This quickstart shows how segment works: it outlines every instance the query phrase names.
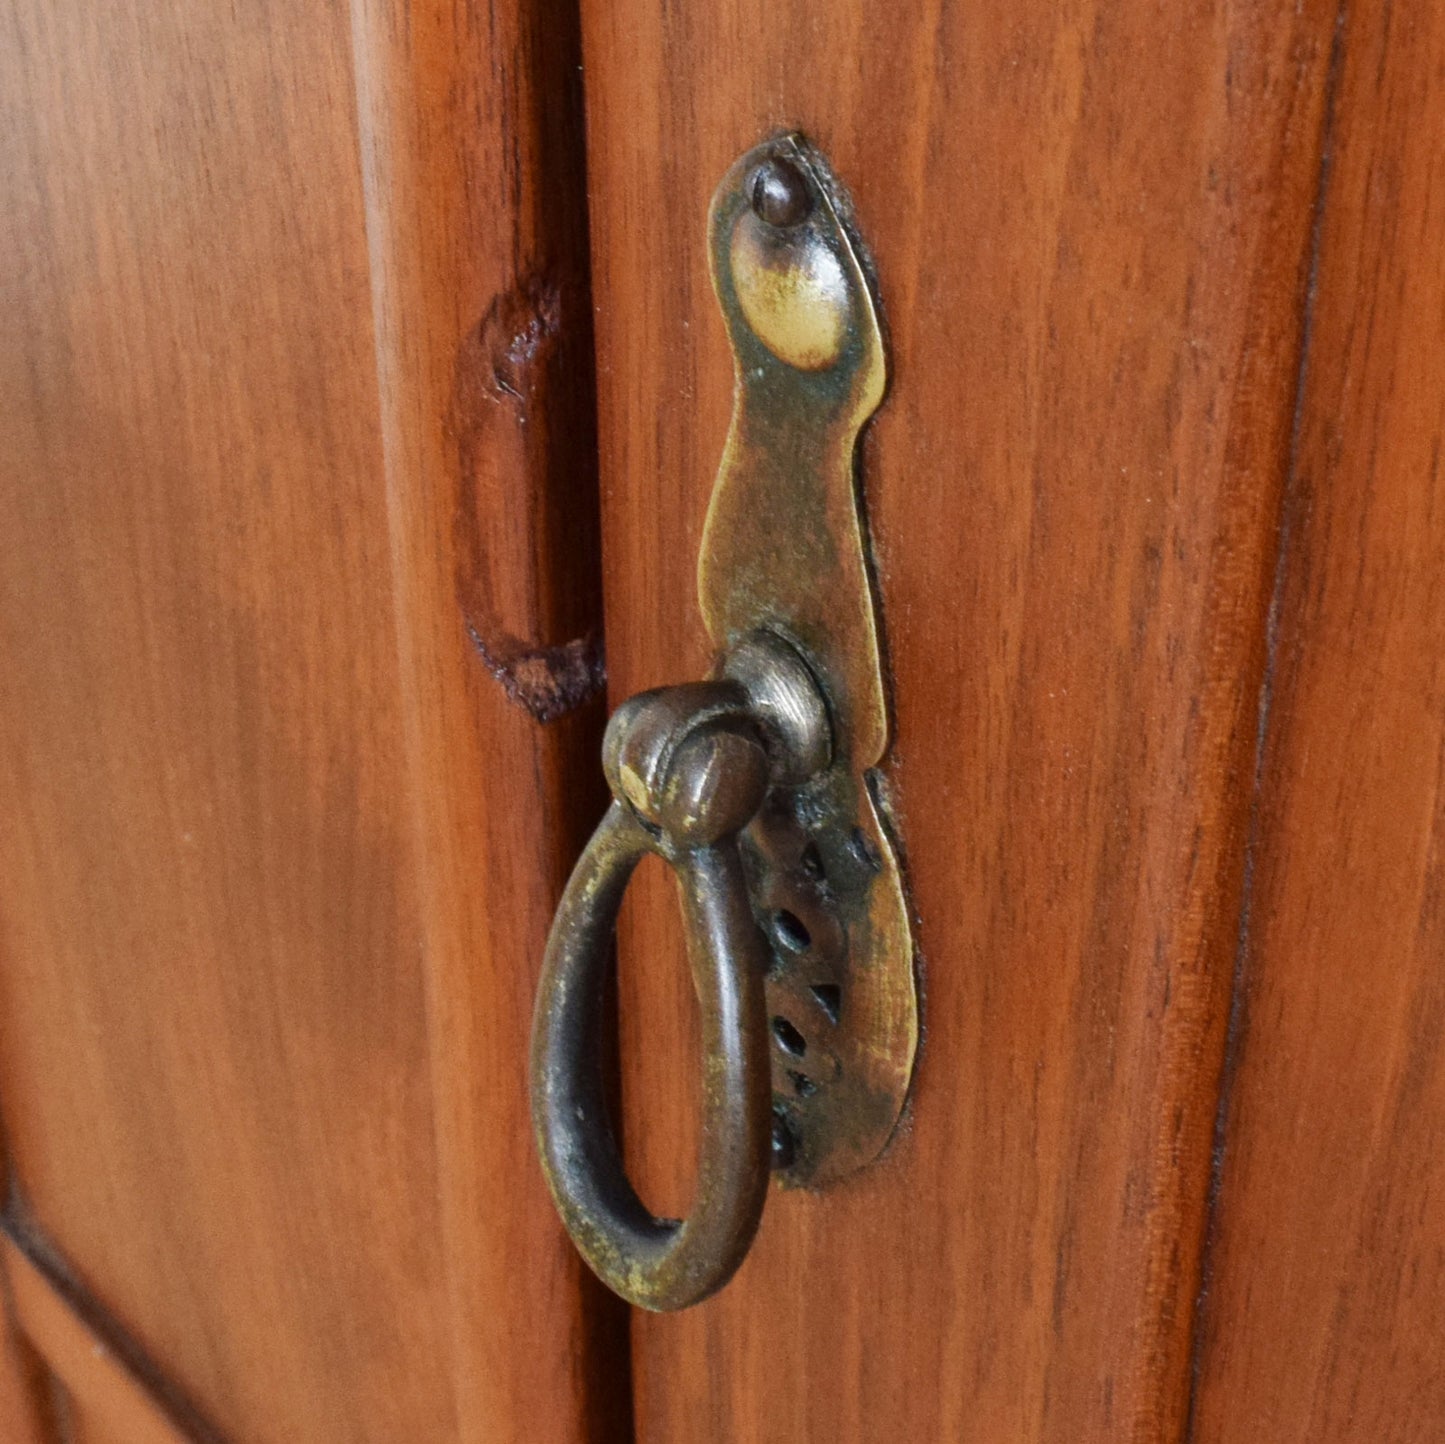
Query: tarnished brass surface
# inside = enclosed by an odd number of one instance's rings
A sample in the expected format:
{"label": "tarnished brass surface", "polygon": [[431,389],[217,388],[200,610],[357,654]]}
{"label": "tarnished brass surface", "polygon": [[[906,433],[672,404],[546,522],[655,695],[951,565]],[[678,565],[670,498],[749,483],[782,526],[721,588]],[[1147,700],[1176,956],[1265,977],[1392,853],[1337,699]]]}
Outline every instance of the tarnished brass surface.
{"label": "tarnished brass surface", "polygon": [[[902,1110],[917,1050],[918,1014],[911,932],[897,859],[881,815],[873,771],[887,747],[887,714],[876,619],[855,478],[857,437],[885,393],[885,347],[869,279],[844,203],[822,160],[800,137],[784,135],[747,153],[733,166],[716,193],[709,221],[712,275],[737,362],[733,417],[709,510],[699,561],[699,594],[704,621],[731,675],[738,646],[759,632],[776,633],[793,644],[817,677],[832,725],[831,763],[793,791],[774,794],[744,840],[756,911],[773,937],[775,961],[768,988],[770,1015],[791,1027],[777,1031],[804,1051],[775,1046],[775,1094],[797,1148],[783,1181],[820,1187],[868,1163],[885,1147]],[[754,203],[760,188],[782,195],[789,225],[768,225]]]}
{"label": "tarnished brass surface", "polygon": [[[769,1173],[770,1101],[767,1019],[762,990],[768,951],[751,911],[736,836],[760,806],[768,784],[768,760],[735,685],[702,683],[644,694],[623,705],[610,721],[603,757],[615,799],[569,880],[549,938],[534,1024],[531,1071],[532,1112],[546,1178],[561,1215],[584,1258],[607,1285],[635,1305],[656,1310],[681,1308],[709,1296],[732,1276],[752,1241],[763,1207]],[[702,1134],[696,1205],[686,1221],[657,1219],[642,1204],[627,1179],[606,1107],[599,1055],[612,928],[628,881],[641,856],[651,850],[676,871],[686,927],[689,960],[702,1014],[703,1075]]]}
{"label": "tarnished brass surface", "polygon": [[[884,343],[869,282],[841,195],[820,158],[797,136],[779,136],[741,157],[718,188],[708,221],[713,278],[736,358],[734,414],[709,512],[699,568],[701,613],[720,655],[714,681],[662,689],[625,702],[609,724],[603,763],[615,799],[569,881],[548,942],[533,1034],[532,1110],[548,1184],[575,1242],[600,1278],[628,1300],[651,1309],[683,1308],[722,1287],[745,1255],[761,1216],[770,1161],[784,1183],[821,1187],[874,1160],[886,1145],[903,1109],[919,1037],[912,942],[898,862],[883,819],[875,771],[887,743],[887,715],[875,611],[854,477],[857,435],[884,395]],[[703,1122],[696,1207],[686,1221],[652,1217],[628,1183],[605,1107],[597,1053],[612,926],[632,869],[646,851],[665,858],[677,875],[703,1032]]]}
{"label": "tarnished brass surface", "polygon": [[[886,381],[883,337],[865,271],[824,180],[822,164],[796,136],[770,141],[744,156],[732,167],[715,196],[709,219],[711,275],[734,350],[736,385],[732,419],[710,505],[699,558],[699,597],[704,621],[715,644],[724,651],[750,632],[776,629],[797,643],[819,674],[838,735],[846,738],[857,767],[877,764],[886,746],[887,722],[874,605],[855,490],[855,447],[860,430],[882,400]],[[800,224],[784,229],[766,226],[749,206],[748,180],[774,157],[787,164],[809,189],[810,210]],[[799,366],[800,355],[813,362],[836,327],[831,364]],[[765,312],[769,321],[760,332],[753,323]]]}

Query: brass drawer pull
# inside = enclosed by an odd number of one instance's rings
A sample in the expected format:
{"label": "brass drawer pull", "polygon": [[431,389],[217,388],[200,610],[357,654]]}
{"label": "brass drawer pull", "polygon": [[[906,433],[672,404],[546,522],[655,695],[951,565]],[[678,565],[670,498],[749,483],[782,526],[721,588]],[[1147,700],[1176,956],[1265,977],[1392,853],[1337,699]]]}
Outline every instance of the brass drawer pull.
{"label": "brass drawer pull", "polygon": [[[615,799],[586,849],[566,889],[549,941],[536,1023],[533,1074],[534,1108],[549,1178],[563,1218],[587,1261],[616,1292],[644,1307],[675,1308],[697,1302],[725,1283],[742,1260],[761,1216],[769,1173],[771,1086],[764,984],[770,952],[751,910],[737,836],[762,806],[769,782],[769,758],[742,686],[724,682],[676,687],[635,697],[613,714],[604,746],[604,767]],[[668,862],[678,875],[692,975],[700,1003],[705,1076],[696,1209],[684,1223],[658,1219],[646,1210],[627,1181],[606,1112],[596,1060],[602,986],[616,912],[635,864],[650,850]]]}
{"label": "brass drawer pull", "polygon": [[[743,156],[722,180],[709,216],[711,270],[738,367],[733,420],[709,511],[698,575],[703,616],[720,656],[714,680],[660,689],[626,701],[609,722],[602,760],[614,800],[569,880],[548,940],[534,1026],[531,1071],[533,1118],[547,1180],[564,1222],[588,1264],[622,1297],[649,1309],[679,1309],[708,1297],[736,1272],[759,1225],[771,1167],[784,1185],[824,1186],[873,1160],[885,1148],[903,1108],[919,1035],[912,943],[900,872],[883,816],[876,767],[886,747],[886,716],[874,606],[853,479],[856,437],[884,393],[884,349],[874,301],[839,191],[822,160],[799,136],[779,136]],[[677,874],[703,1034],[703,1112],[696,1206],[686,1221],[652,1217],[628,1182],[605,1103],[598,1048],[612,929],[630,875],[647,851],[662,857]]]}

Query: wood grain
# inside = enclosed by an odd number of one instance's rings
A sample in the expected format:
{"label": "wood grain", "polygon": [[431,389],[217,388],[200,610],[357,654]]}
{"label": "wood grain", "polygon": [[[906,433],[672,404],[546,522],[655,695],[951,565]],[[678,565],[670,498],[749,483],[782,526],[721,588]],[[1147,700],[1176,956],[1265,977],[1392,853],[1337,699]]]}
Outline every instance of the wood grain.
{"label": "wood grain", "polygon": [[464,1439],[597,1440],[626,1437],[629,1403],[625,1312],[581,1264],[550,1204],[532,1140],[526,1092],[527,1052],[536,979],[550,919],[572,861],[606,801],[600,777],[601,633],[592,347],[576,11],[562,0],[520,0],[485,6],[357,0],[352,5],[386,469],[417,856],[419,863],[455,1365]]}
{"label": "wood grain", "polygon": [[16,1330],[8,1293],[3,1334],[0,1338],[0,1438],[11,1444],[55,1444],[54,1420],[50,1409],[48,1372],[33,1348]]}
{"label": "wood grain", "polygon": [[[0,1089],[15,1175],[13,1215],[36,1223],[106,1314],[224,1436],[251,1443],[600,1437],[610,1426],[588,1384],[598,1373],[578,1276],[530,1160],[523,1064],[532,979],[558,874],[589,798],[568,781],[571,750],[594,757],[595,719],[543,724],[595,686],[590,653],[562,646],[596,626],[589,430],[554,446],[588,404],[587,369],[570,376],[574,399],[511,416],[508,398],[556,389],[586,342],[576,153],[550,189],[531,168],[562,153],[527,139],[575,82],[564,44],[548,95],[526,85],[552,5],[496,7],[492,18],[403,6],[380,18],[338,2],[314,7],[21,4],[0,17],[0,283],[6,302],[0,370]],[[440,97],[464,64],[470,78],[448,113]]]}
{"label": "wood grain", "polygon": [[202,1431],[179,1424],[50,1280],[9,1236],[0,1235],[0,1264],[17,1317],[29,1342],[66,1383],[66,1442],[79,1432],[83,1441],[113,1440],[117,1444],[194,1444],[203,1437]]}
{"label": "wood grain", "polygon": [[1203,1317],[1196,1439],[1423,1444],[1445,1434],[1445,969],[1445,865],[1445,479],[1440,472],[1445,426],[1445,153],[1439,144],[1440,85],[1445,69],[1445,16],[1433,7],[1348,7],[1297,453],[1290,484],[1269,720],[1215,1243]]}
{"label": "wood grain", "polygon": [[[19,1444],[57,1444],[61,1423],[56,1410],[54,1377],[32,1344],[22,1333],[18,1324],[15,1293],[0,1267],[0,1439]],[[0,1168],[7,1179],[11,1176],[9,1161],[0,1135]]]}
{"label": "wood grain", "polygon": [[[700,675],[707,663],[694,597],[695,550],[730,407],[730,358],[706,277],[703,223],[710,189],[736,154],[776,127],[799,126],[822,146],[853,193],[877,263],[893,344],[893,388],[866,446],[866,473],[896,695],[894,783],[921,939],[926,1037],[908,1123],[884,1163],[833,1194],[774,1196],[751,1259],[721,1297],[682,1316],[633,1321],[638,1436],[645,1441],[1177,1439],[1183,1426],[1191,1327],[1239,903],[1277,510],[1287,456],[1333,6],[865,5],[743,0],[697,8],[583,0],[608,633],[613,701],[643,687]],[[623,939],[621,1011],[629,1154],[645,1198],[658,1209],[687,1208],[695,1142],[696,1040],[672,898],[655,876],[635,887]]]}

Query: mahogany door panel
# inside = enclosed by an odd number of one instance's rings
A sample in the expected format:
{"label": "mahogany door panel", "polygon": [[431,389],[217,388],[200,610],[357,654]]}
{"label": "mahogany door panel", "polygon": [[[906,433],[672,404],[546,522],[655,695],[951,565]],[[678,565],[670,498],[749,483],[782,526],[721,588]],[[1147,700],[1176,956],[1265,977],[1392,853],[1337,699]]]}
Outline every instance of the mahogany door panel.
{"label": "mahogany door panel", "polygon": [[1196,1439],[1423,1444],[1445,1434],[1445,914],[1442,910],[1445,728],[1445,307],[1445,155],[1439,143],[1440,79],[1445,70],[1445,17],[1432,7],[1351,7],[1341,28],[1328,186],[1322,216],[1297,448],[1288,484],[1263,764],[1209,1285],[1204,1298]]}
{"label": "mahogany door panel", "polygon": [[[1438,877],[1445,573],[1437,473],[1445,416],[1445,177],[1428,116],[1445,62],[1445,24],[1424,8],[1200,4],[569,0],[226,6],[21,2],[0,30],[0,1105],[8,1176],[0,1254],[11,1350],[0,1358],[0,1431],[22,1444],[680,1441],[1427,1441],[1441,1433],[1445,1307]],[[706,270],[708,197],[738,154],[779,129],[803,130],[849,188],[876,270],[890,347],[890,392],[863,442],[862,481],[885,635],[893,744],[884,772],[914,913],[924,1037],[904,1123],[879,1163],[826,1192],[773,1192],[752,1255],[721,1295],[679,1315],[629,1313],[588,1275],[554,1215],[535,1154],[524,1088],[533,992],[552,907],[606,795],[597,760],[605,702],[706,673],[696,557],[733,398],[732,358]],[[674,887],[649,863],[629,894],[619,935],[618,1066],[627,1164],[655,1212],[685,1214],[695,1185],[699,1041]]]}
{"label": "mahogany door panel", "polygon": [[117,1444],[200,1444],[217,1437],[163,1379],[150,1375],[124,1339],[107,1336],[107,1324],[92,1311],[88,1318],[84,1306],[8,1237],[0,1241],[0,1262],[12,1314],[38,1371],[31,1393],[36,1438],[66,1444],[112,1441]]}
{"label": "mahogany door panel", "polygon": [[8,1326],[3,1343],[3,1354],[0,1358],[0,1437],[18,1444],[47,1444],[51,1420],[48,1372],[33,1349],[13,1326]]}
{"label": "mahogany door panel", "polygon": [[[950,4],[897,7],[734,0],[706,6],[582,3],[597,339],[605,594],[612,698],[701,675],[709,660],[695,602],[696,549],[731,406],[731,357],[707,278],[704,222],[710,191],[737,154],[780,127],[805,131],[850,188],[875,261],[892,347],[892,388],[864,446],[864,474],[892,675],[895,740],[890,776],[920,942],[925,1036],[908,1117],[888,1156],[866,1173],[823,1195],[773,1194],[749,1260],[720,1296],[682,1315],[633,1320],[635,1407],[640,1440],[1160,1440],[1180,1437],[1237,926],[1276,527],[1293,411],[1334,7]],[[628,1157],[650,1207],[686,1211],[696,1142],[696,1025],[672,894],[658,872],[635,887],[622,928],[621,1049]]]}
{"label": "mahogany door panel", "polygon": [[[569,768],[596,751],[597,574],[575,17],[539,49],[537,31],[568,10],[539,0],[469,17],[449,6],[375,7],[21,4],[0,19],[0,248],[6,320],[0,342],[0,1094],[10,1163],[8,1230],[104,1338],[119,1339],[196,1437],[278,1441],[604,1438],[625,1419],[625,1366],[600,1368],[595,1292],[565,1240],[531,1162],[523,1071],[533,979],[556,886],[592,806]],[[85,1396],[85,1350],[46,1360],[72,1395],[86,1436],[129,1444],[163,1436]]]}

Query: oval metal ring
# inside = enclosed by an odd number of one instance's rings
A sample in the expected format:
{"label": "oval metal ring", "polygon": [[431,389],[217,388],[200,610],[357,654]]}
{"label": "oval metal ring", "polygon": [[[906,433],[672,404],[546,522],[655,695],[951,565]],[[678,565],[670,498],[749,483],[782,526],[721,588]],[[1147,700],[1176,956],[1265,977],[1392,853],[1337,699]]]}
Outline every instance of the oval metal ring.
{"label": "oval metal ring", "polygon": [[[729,1280],[748,1250],[761,1216],[770,1174],[771,1091],[764,981],[768,947],[753,916],[735,830],[713,840],[685,845],[646,825],[622,799],[614,800],[568,881],[545,952],[532,1044],[532,1113],[544,1168],[558,1210],[584,1259],[609,1287],[637,1306],[660,1311],[683,1308],[706,1298]],[[703,1071],[702,1124],[695,1204],[685,1220],[657,1218],[645,1207],[628,1180],[608,1112],[600,1063],[601,1028],[616,916],[633,869],[649,850],[664,858],[676,873],[685,922],[689,962],[701,1010]]]}

